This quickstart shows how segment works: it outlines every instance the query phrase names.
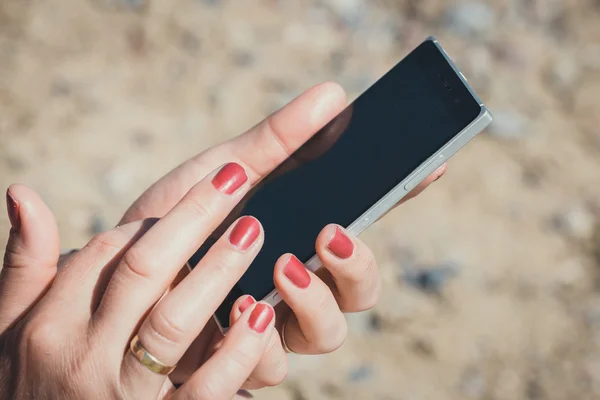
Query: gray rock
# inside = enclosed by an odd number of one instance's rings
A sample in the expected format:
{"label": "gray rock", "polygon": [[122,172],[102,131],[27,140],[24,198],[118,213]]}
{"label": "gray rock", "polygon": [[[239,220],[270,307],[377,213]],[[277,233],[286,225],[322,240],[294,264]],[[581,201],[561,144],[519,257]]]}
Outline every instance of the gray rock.
{"label": "gray rock", "polygon": [[520,139],[526,136],[529,131],[529,122],[527,118],[521,114],[513,110],[500,110],[498,111],[494,111],[494,121],[490,125],[487,131],[489,135],[502,140],[511,140]]}
{"label": "gray rock", "polygon": [[551,226],[558,232],[567,237],[581,240],[590,239],[594,233],[595,226],[596,222],[593,213],[586,207],[582,205],[574,205],[554,216],[551,221]]}
{"label": "gray rock", "polygon": [[94,214],[91,219],[89,229],[89,233],[92,235],[96,235],[106,230],[106,223],[102,215],[100,214]]}
{"label": "gray rock", "polygon": [[103,6],[120,8],[136,10],[141,8],[146,5],[146,0],[96,0],[96,2]]}
{"label": "gray rock", "polygon": [[475,1],[471,1],[465,3],[453,5],[447,11],[445,21],[447,28],[459,35],[472,38],[490,33],[495,25],[496,17],[495,11],[488,5],[484,3]]}
{"label": "gray rock", "polygon": [[373,368],[367,365],[362,365],[352,370],[348,374],[348,381],[355,383],[360,383],[371,380],[375,374]]}
{"label": "gray rock", "polygon": [[404,267],[404,272],[401,277],[403,281],[417,289],[432,294],[440,294],[449,280],[457,275],[459,268],[455,263],[447,263],[436,266],[424,266]]}
{"label": "gray rock", "polygon": [[351,313],[345,314],[346,319],[349,329],[352,333],[361,334],[367,334],[377,332],[381,330],[381,320],[372,310],[356,313]]}
{"label": "gray rock", "polygon": [[252,52],[243,50],[238,50],[240,51],[235,51],[232,55],[232,61],[236,66],[243,67],[247,67],[253,65],[255,61],[255,56]]}
{"label": "gray rock", "polygon": [[563,96],[573,91],[576,87],[580,77],[581,71],[579,66],[575,61],[573,57],[568,56],[564,56],[553,62],[547,70],[544,77],[546,85],[558,95]]}
{"label": "gray rock", "polygon": [[363,22],[367,14],[368,8],[365,0],[331,0],[326,3],[349,29],[357,29]]}

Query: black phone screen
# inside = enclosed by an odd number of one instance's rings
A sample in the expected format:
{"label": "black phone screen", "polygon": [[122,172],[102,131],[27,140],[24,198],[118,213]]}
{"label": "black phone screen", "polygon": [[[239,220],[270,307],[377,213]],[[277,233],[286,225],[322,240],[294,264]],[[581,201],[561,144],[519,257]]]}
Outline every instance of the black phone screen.
{"label": "black phone screen", "polygon": [[[273,274],[275,262],[283,253],[293,253],[303,262],[307,262],[315,253],[315,241],[320,231],[331,222],[347,227],[410,174],[422,163],[460,132],[479,115],[481,108],[436,45],[428,40],[419,46],[299,149],[285,162],[249,193],[235,212],[235,216],[252,215],[263,224],[265,235],[264,246],[249,269],[229,294],[216,314],[221,324],[228,327],[231,306],[241,295],[250,294],[259,301],[274,289]],[[195,266],[215,240],[210,240],[190,259],[190,265]]]}

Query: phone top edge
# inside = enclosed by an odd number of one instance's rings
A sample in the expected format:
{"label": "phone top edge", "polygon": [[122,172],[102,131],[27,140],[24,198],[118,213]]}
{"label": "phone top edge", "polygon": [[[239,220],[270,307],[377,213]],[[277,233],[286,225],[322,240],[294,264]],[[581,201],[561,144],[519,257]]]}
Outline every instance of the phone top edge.
{"label": "phone top edge", "polygon": [[482,101],[473,89],[462,72],[459,69],[452,59],[436,38],[432,36],[429,36],[426,41],[431,41],[438,49],[442,54],[451,67],[452,69],[459,78],[468,91],[473,97],[481,107],[485,107]]}

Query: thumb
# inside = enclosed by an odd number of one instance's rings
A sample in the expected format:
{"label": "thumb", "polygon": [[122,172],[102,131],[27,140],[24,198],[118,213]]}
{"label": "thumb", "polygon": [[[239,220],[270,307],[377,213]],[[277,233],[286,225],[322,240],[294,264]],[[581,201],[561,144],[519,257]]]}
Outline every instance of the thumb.
{"label": "thumb", "polygon": [[6,198],[9,217],[12,226],[5,253],[3,267],[0,271],[0,334],[17,322],[32,308],[43,295],[51,284],[56,274],[59,251],[59,240],[58,231],[53,214],[42,200],[34,191],[23,185],[11,185],[6,194]]}

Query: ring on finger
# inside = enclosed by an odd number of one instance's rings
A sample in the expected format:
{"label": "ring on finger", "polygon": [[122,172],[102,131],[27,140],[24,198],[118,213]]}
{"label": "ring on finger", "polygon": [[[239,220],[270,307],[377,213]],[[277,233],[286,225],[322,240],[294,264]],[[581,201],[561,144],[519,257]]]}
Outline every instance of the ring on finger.
{"label": "ring on finger", "polygon": [[282,346],[285,352],[288,353],[296,353],[292,350],[291,350],[287,344],[285,336],[285,334],[287,326],[287,319],[283,324],[281,330],[281,334],[280,334]]}
{"label": "ring on finger", "polygon": [[132,340],[130,344],[130,350],[133,355],[140,363],[151,371],[158,374],[163,375],[167,375],[171,373],[176,367],[176,365],[170,366],[166,365],[160,361],[146,350],[139,339],[137,334]]}

